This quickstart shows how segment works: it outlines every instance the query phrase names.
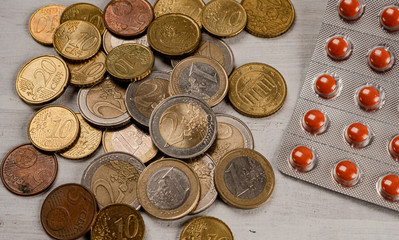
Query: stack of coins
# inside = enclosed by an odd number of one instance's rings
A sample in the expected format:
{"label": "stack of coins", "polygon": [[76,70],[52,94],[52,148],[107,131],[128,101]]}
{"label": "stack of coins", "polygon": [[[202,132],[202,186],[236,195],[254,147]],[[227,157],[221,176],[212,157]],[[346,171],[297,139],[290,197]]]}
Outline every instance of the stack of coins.
{"label": "stack of coins", "polygon": [[[211,109],[227,97],[237,112],[250,117],[266,117],[278,111],[286,100],[287,88],[283,76],[271,66],[261,63],[249,63],[234,69],[234,55],[230,48],[220,37],[234,37],[244,29],[258,37],[277,37],[291,28],[295,14],[290,0],[281,0],[276,10],[280,11],[279,17],[269,19],[263,11],[266,6],[247,0],[240,4],[232,0],[214,0],[206,4],[200,0],[158,0],[153,7],[145,0],[111,0],[103,11],[94,5],[79,2],[68,7],[56,5],[42,7],[33,14],[29,23],[30,33],[37,42],[52,46],[60,56],[47,55],[39,56],[27,62],[19,71],[16,81],[17,94],[28,104],[43,106],[61,96],[69,84],[81,88],[78,94],[78,114],[61,105],[47,105],[37,111],[29,122],[28,135],[31,143],[20,145],[7,154],[2,163],[1,174],[4,185],[13,193],[26,196],[40,193],[50,186],[56,177],[58,165],[55,153],[67,159],[87,159],[102,145],[105,153],[95,158],[83,173],[81,184],[72,183],[59,186],[49,193],[43,203],[40,217],[44,230],[55,239],[76,239],[91,230],[91,239],[144,239],[145,227],[139,211],[140,207],[154,217],[165,220],[172,220],[200,212],[212,205],[218,194],[227,204],[244,209],[255,208],[267,201],[274,189],[274,173],[268,160],[254,149],[254,141],[250,129],[239,118],[215,112]],[[201,217],[188,222],[179,239],[207,238],[214,235],[218,239],[234,239],[231,231],[221,220],[210,217]],[[152,72],[155,56],[170,59],[173,70],[169,72]],[[43,18],[52,19],[51,29],[41,23]]]}

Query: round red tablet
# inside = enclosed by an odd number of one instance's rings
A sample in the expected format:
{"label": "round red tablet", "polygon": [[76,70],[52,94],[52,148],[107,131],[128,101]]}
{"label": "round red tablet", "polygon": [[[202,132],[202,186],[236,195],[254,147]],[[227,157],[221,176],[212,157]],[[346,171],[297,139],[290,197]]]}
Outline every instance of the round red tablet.
{"label": "round red tablet", "polygon": [[324,75],[319,76],[314,83],[314,89],[317,94],[321,97],[326,98],[330,98],[335,97],[338,93],[339,88],[338,87],[339,82],[331,75],[327,74],[322,74]]}
{"label": "round red tablet", "polygon": [[291,152],[290,156],[289,161],[292,166],[293,167],[299,171],[303,172],[308,171],[312,169],[315,163],[315,156],[312,150],[309,148],[305,146],[299,146],[295,148]]}
{"label": "round red tablet", "polygon": [[354,162],[346,160],[343,160],[336,164],[333,171],[333,176],[336,181],[340,184],[344,186],[352,186],[356,184],[360,178],[359,177],[359,172],[358,167]]}
{"label": "round red tablet", "polygon": [[370,141],[370,133],[367,126],[362,123],[354,123],[347,127],[345,131],[345,138],[347,142],[351,145],[355,147],[365,147]]}
{"label": "round red tablet", "polygon": [[380,22],[382,26],[386,29],[390,31],[395,31],[399,30],[399,9],[397,6],[391,5],[393,6],[389,6],[383,9],[380,15]]}
{"label": "round red tablet", "polygon": [[327,52],[330,57],[336,60],[342,60],[348,57],[350,53],[351,49],[351,47],[347,40],[342,36],[336,36],[329,39],[327,45]]}
{"label": "round red tablet", "polygon": [[389,149],[389,151],[393,158],[397,159],[398,161],[399,159],[399,135],[395,137],[390,141],[388,149]]}
{"label": "round red tablet", "polygon": [[388,200],[392,201],[396,201],[398,199],[399,195],[399,176],[398,176],[394,174],[388,174],[390,175],[385,175],[381,180],[380,178],[380,183],[379,190],[382,196]]}
{"label": "round red tablet", "polygon": [[359,2],[358,0],[340,0],[338,6],[338,10],[341,17],[347,20],[354,20],[358,19],[361,15],[362,13],[363,7]]}
{"label": "round red tablet", "polygon": [[371,68],[377,71],[384,71],[389,70],[392,66],[391,61],[392,63],[393,59],[389,50],[389,49],[381,47],[376,47],[371,50],[368,57],[368,63]]}
{"label": "round red tablet", "polygon": [[381,106],[383,102],[384,94],[381,88],[380,90],[377,86],[365,85],[367,86],[363,86],[357,90],[356,96],[356,100],[359,106],[363,109],[367,111],[373,111],[381,107]]}
{"label": "round red tablet", "polygon": [[313,134],[319,134],[325,131],[327,126],[327,118],[324,113],[318,110],[314,109],[313,110],[309,110],[304,116],[302,120],[302,125],[305,130]]}

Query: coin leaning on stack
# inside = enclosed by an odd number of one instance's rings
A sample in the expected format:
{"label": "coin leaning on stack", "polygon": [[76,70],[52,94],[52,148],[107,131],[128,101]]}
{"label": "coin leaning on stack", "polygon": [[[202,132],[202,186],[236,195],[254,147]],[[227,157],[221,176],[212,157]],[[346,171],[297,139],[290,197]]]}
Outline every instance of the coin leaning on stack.
{"label": "coin leaning on stack", "polygon": [[[223,40],[214,37],[234,37],[246,28],[251,34],[262,37],[276,37],[291,28],[295,13],[290,0],[282,0],[277,9],[279,14],[275,21],[260,21],[268,18],[249,0],[240,4],[232,0],[214,0],[206,4],[201,0],[157,0],[153,7],[145,0],[111,0],[103,11],[92,4],[78,3],[70,6],[50,5],[35,11],[29,23],[30,33],[37,42],[52,46],[60,56],[44,55],[32,59],[21,68],[16,78],[16,90],[21,99],[28,104],[39,105],[47,104],[62,95],[69,83],[80,89],[78,95],[79,114],[61,105],[46,105],[34,114],[29,124],[28,135],[31,143],[18,146],[8,153],[1,166],[2,180],[7,189],[16,194],[27,196],[37,194],[50,187],[56,177],[58,165],[55,153],[70,159],[88,159],[98,148],[101,142],[105,153],[95,158],[83,173],[81,184],[72,183],[59,186],[49,193],[43,204],[40,218],[45,232],[56,239],[76,239],[91,230],[91,239],[144,239],[145,231],[144,222],[139,211],[140,207],[154,217],[165,220],[172,220],[200,212],[211,206],[219,194],[222,200],[235,207],[245,209],[255,208],[267,201],[274,189],[274,173],[267,159],[254,150],[254,141],[250,129],[239,118],[215,112],[211,109],[228,96],[233,106],[239,113],[251,117],[263,117],[271,115],[281,108],[288,92],[283,76],[271,66],[261,63],[248,63],[234,70],[234,54]],[[214,236],[218,239],[233,239],[232,231],[221,220],[210,217],[201,217],[188,222],[179,239],[187,240],[199,236]],[[169,72],[153,71],[155,56],[170,59],[173,70]],[[42,19],[52,19],[51,27],[43,23]],[[39,185],[31,178],[38,175],[42,181]],[[191,6],[192,10],[188,11],[183,5]],[[202,26],[209,33],[201,32]],[[192,232],[193,227],[200,232]]]}

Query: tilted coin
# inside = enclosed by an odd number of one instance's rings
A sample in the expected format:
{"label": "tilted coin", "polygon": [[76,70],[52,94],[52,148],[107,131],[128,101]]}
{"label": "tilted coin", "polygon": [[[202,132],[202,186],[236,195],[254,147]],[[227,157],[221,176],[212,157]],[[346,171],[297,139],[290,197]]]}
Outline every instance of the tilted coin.
{"label": "tilted coin", "polygon": [[95,55],[98,51],[101,45],[101,37],[100,33],[96,27],[92,24],[88,22],[79,20],[71,20],[61,24],[56,30],[54,34],[53,41],[54,48],[58,54],[70,60],[77,61],[85,60],[90,58]]}
{"label": "tilted coin", "polygon": [[245,10],[241,4],[233,0],[212,0],[204,6],[202,17],[202,22],[205,29],[210,33],[217,36],[222,37],[231,37],[235,36],[241,32],[245,28],[247,21],[247,14]]}
{"label": "tilted coin", "polygon": [[180,236],[180,240],[204,239],[230,240],[234,240],[233,234],[228,226],[224,222],[219,219],[213,217],[207,216],[203,216],[194,219],[189,222],[184,228]]}
{"label": "tilted coin", "polygon": [[70,71],[71,78],[70,79],[70,83],[78,87],[88,87],[94,85],[99,82],[103,79],[106,72],[105,62],[106,56],[103,51],[99,51],[96,55],[89,59],[85,61],[77,61],[79,62],[74,61],[66,62]]}
{"label": "tilted coin", "polygon": [[54,154],[40,151],[35,148],[32,144],[26,143],[16,147],[9,152],[3,160],[1,167],[1,178],[4,185],[7,189],[13,193],[24,196],[29,196],[37,194],[45,190],[54,182],[58,169],[58,163]]}
{"label": "tilted coin", "polygon": [[67,86],[69,79],[69,71],[65,61],[56,56],[50,55],[42,55],[34,58],[25,64],[20,70],[16,79],[16,89],[19,96],[22,100],[29,104],[41,104],[49,102],[61,96]]}
{"label": "tilted coin", "polygon": [[143,219],[141,215],[137,210],[130,206],[125,204],[111,204],[101,209],[98,214],[95,222],[92,228],[91,235],[91,239],[96,240],[109,240],[113,239],[122,240],[143,240],[145,232],[145,225]]}
{"label": "tilted coin", "polygon": [[[201,56],[216,60],[219,64],[223,66],[228,76],[232,72],[234,65],[234,58],[232,50],[230,48],[223,40],[215,38],[207,34],[202,33],[201,42],[199,48],[190,56]],[[171,64],[173,68],[183,59],[171,59]]]}
{"label": "tilted coin", "polygon": [[200,184],[197,176],[187,164],[179,160],[168,158],[156,161],[149,165],[141,174],[138,181],[138,188],[137,193],[139,201],[146,212],[155,217],[164,220],[174,220],[184,217],[195,209],[198,203],[200,195]]}
{"label": "tilted coin", "polygon": [[202,27],[202,17],[201,19],[203,9],[205,5],[203,1],[201,0],[157,0],[154,4],[154,12],[155,18],[157,18],[167,14],[176,13],[182,14],[188,16],[194,20],[201,29]]}
{"label": "tilted coin", "polygon": [[61,156],[70,159],[80,159],[88,156],[95,152],[101,143],[102,131],[93,127],[86,122],[80,113],[75,113],[78,119],[80,124],[80,132],[77,140],[67,151],[59,153]]}
{"label": "tilted coin", "polygon": [[223,67],[218,63],[215,60],[207,58],[194,56],[185,59],[179,62],[173,70],[170,79],[170,91],[171,95],[183,94],[187,94],[203,100],[211,107],[215,106],[222,101],[227,94],[228,88],[228,77]]}
{"label": "tilted coin", "polygon": [[103,18],[103,13],[101,9],[94,5],[87,3],[76,3],[66,8],[62,15],[60,20],[61,24],[67,21],[74,20],[81,20],[86,21],[92,23],[99,31],[102,35],[105,29]]}
{"label": "tilted coin", "polygon": [[146,133],[141,130],[136,126],[134,124],[130,124],[122,129],[114,130],[105,130],[103,134],[102,142],[103,146],[105,152],[109,152],[120,151],[129,153],[140,159],[144,164],[156,156],[158,152],[158,150],[153,143],[150,136]]}
{"label": "tilted coin", "polygon": [[279,36],[284,33],[290,29],[294,21],[295,15],[295,10],[290,0],[281,0],[277,1],[269,0],[243,0],[241,3],[247,12],[248,18],[246,29],[249,33],[253,35],[258,37],[262,37],[271,38]]}
{"label": "tilted coin", "polygon": [[175,95],[167,98],[157,105],[152,114],[150,120],[150,135],[155,145],[166,155],[182,159],[192,158],[200,155],[209,149],[215,140],[217,131],[216,117],[214,113],[206,103],[194,97],[186,95]]}
{"label": "tilted coin", "polygon": [[126,91],[126,96],[125,101],[128,112],[137,122],[144,126],[149,127],[149,123],[151,114],[154,109],[161,101],[170,96],[169,91],[169,82],[170,74],[165,72],[153,72],[143,80],[131,83],[130,84]]}
{"label": "tilted coin", "polygon": [[108,77],[98,84],[90,88],[80,89],[78,96],[78,106],[83,117],[90,123],[98,127],[120,127],[130,122],[130,116],[127,112],[124,101],[125,97],[125,88]]}
{"label": "tilted coin", "polygon": [[153,52],[149,48],[144,46],[140,44],[132,43],[127,43],[119,46],[111,50],[107,56],[106,61],[106,68],[109,73],[118,80],[129,81],[133,81],[140,80],[147,76],[151,73],[154,62],[154,57]]}
{"label": "tilted coin", "polygon": [[242,114],[251,117],[264,117],[273,114],[281,108],[285,100],[287,93],[287,88],[286,83],[282,75],[274,68],[268,65],[261,63],[248,63],[236,69],[229,77],[229,93],[228,93],[230,101],[236,110]]}
{"label": "tilted coin", "polygon": [[200,183],[201,194],[198,205],[191,214],[195,214],[200,212],[211,206],[217,197],[217,193],[214,182],[214,172],[216,165],[215,161],[207,154],[203,154],[205,155],[192,159],[188,160],[187,163],[194,171],[197,175],[199,179]]}
{"label": "tilted coin", "polygon": [[219,194],[225,202],[237,208],[248,209],[255,208],[266,202],[272,193],[274,188],[275,179],[273,170],[266,158],[256,151],[249,149],[237,149],[228,153],[217,165],[215,171],[215,183]]}
{"label": "tilted coin", "polygon": [[94,195],[85,187],[79,184],[74,183],[70,183],[59,186],[50,192],[45,199],[42,205],[40,217],[42,225],[47,234],[56,239],[63,240],[77,239],[87,233],[94,223],[97,213],[97,204]]}
{"label": "tilted coin", "polygon": [[201,38],[201,33],[200,29],[193,19],[187,16],[179,14],[166,14],[154,20],[150,25],[147,31],[148,42],[153,49],[165,55],[172,56],[177,56],[191,53],[196,50],[199,45]]}
{"label": "tilted coin", "polygon": [[147,39],[147,35],[143,35],[139,37],[132,39],[125,39],[117,37],[107,30],[106,29],[103,35],[103,47],[104,51],[108,54],[112,49],[118,46],[128,43],[135,43],[143,45],[147,47],[149,47],[149,45]]}
{"label": "tilted coin", "polygon": [[111,0],[105,8],[104,12],[104,16],[105,24],[108,30],[115,34],[119,36],[126,37],[131,37],[136,36],[144,32],[153,19],[154,16],[151,4],[145,0]]}
{"label": "tilted coin", "polygon": [[218,128],[216,140],[212,147],[207,151],[215,161],[218,164],[224,156],[229,152],[235,149],[243,148],[252,149],[254,148],[254,140],[251,132],[247,125],[243,122],[237,118],[230,115],[224,114],[216,114]]}
{"label": "tilted coin", "polygon": [[28,137],[34,146],[42,150],[52,152],[61,151],[71,146],[77,139],[79,134],[80,128],[79,122],[77,117],[73,111],[66,107],[58,105],[51,105],[43,108],[36,112],[30,121],[28,128]]}
{"label": "tilted coin", "polygon": [[83,174],[81,182],[82,184],[92,191],[96,198],[100,208],[115,203],[123,203],[128,204],[137,209],[141,207],[138,201],[136,192],[138,179],[145,166],[141,161],[131,154],[123,152],[110,152],[102,155],[93,160],[86,169]]}
{"label": "tilted coin", "polygon": [[32,37],[38,42],[45,45],[52,45],[53,41],[53,36],[55,29],[59,26],[60,22],[60,18],[62,13],[65,9],[65,7],[60,5],[47,5],[37,10],[31,17],[29,23],[29,30]]}

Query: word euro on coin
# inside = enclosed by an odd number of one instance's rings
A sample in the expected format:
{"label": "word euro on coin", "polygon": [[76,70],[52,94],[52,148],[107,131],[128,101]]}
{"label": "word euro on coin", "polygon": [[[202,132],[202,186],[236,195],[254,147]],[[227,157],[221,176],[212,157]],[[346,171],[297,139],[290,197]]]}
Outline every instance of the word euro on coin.
{"label": "word euro on coin", "polygon": [[63,13],[60,20],[61,24],[67,21],[74,20],[79,20],[86,21],[92,23],[99,31],[101,36],[104,32],[105,28],[103,18],[103,13],[101,9],[94,5],[87,3],[77,3],[72,5],[71,5],[66,8]]}

